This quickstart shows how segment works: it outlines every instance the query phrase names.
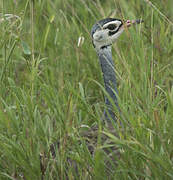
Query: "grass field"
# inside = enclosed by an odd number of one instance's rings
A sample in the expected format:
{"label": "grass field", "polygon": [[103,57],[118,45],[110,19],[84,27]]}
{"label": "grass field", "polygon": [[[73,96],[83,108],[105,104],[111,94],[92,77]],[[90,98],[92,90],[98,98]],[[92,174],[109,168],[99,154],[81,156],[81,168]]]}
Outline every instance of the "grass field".
{"label": "grass field", "polygon": [[[86,179],[105,180],[109,178],[117,180],[166,180],[173,179],[173,45],[173,0],[137,0],[133,1],[123,0],[34,0],[0,0],[0,7],[0,129],[0,180],[39,180],[68,179]],[[119,117],[124,125],[123,129],[117,124],[114,129],[119,135],[119,139],[106,130],[101,122],[102,113],[104,106],[104,94],[103,81],[99,62],[91,41],[90,32],[92,26],[96,21],[108,16],[124,19],[143,19],[144,23],[129,29],[122,34],[117,43],[113,45],[113,57],[116,66],[120,106],[123,116]],[[104,163],[105,159],[102,148],[106,148],[110,145],[100,143],[99,138],[97,142],[95,156],[91,155],[86,147],[85,138],[80,136],[80,131],[86,131],[94,124],[99,125],[100,133],[106,133],[110,140],[112,145],[120,148],[121,156],[117,161],[118,165],[108,169]],[[53,158],[50,152],[50,145],[58,141],[60,145],[56,158]],[[69,159],[74,160],[75,166],[69,163]]]}

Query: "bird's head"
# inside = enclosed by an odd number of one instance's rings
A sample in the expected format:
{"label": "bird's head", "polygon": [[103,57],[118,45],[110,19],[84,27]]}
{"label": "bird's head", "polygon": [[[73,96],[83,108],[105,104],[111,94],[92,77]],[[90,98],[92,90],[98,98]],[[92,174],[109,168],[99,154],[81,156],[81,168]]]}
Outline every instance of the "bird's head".
{"label": "bird's head", "polygon": [[121,34],[124,30],[124,29],[129,27],[133,24],[138,24],[142,22],[141,20],[128,20],[124,22],[122,20],[113,18],[107,18],[102,20],[101,20],[96,23],[92,28],[91,33],[92,38],[94,47],[98,50],[108,46],[112,45],[112,43],[116,41],[116,40]]}

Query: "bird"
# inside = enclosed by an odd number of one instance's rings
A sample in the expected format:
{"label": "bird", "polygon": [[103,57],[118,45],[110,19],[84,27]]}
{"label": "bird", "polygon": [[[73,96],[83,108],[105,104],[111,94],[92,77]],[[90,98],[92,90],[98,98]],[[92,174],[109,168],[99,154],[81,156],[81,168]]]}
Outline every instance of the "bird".
{"label": "bird", "polygon": [[[121,116],[121,111],[118,102],[118,97],[117,99],[118,93],[116,75],[115,70],[115,66],[114,62],[112,58],[112,47],[113,43],[117,41],[117,40],[124,31],[126,29],[133,25],[142,23],[143,21],[142,19],[132,20],[128,20],[124,21],[120,19],[114,18],[105,18],[95,23],[91,29],[91,33],[92,43],[96,51],[100,64],[102,72],[104,83],[104,87],[106,91],[105,100],[105,107],[102,118],[106,126],[107,124],[106,131],[107,131],[117,137],[118,137],[118,133],[112,125],[112,121],[117,122],[117,116],[116,118],[114,107],[116,107]],[[114,166],[117,166],[117,161],[120,157],[120,152],[118,147],[112,145],[112,143],[109,137],[102,133],[100,136],[101,144],[110,145],[110,148],[102,148],[106,156],[104,164],[105,164],[109,175],[109,171],[113,168],[112,163],[113,161]],[[97,145],[97,139],[99,135],[99,127],[94,125],[85,135],[89,139],[87,143],[90,153],[94,155]],[[121,122],[120,121],[120,125],[123,126]]]}
{"label": "bird", "polygon": [[[100,64],[102,71],[104,82],[104,86],[108,96],[105,96],[105,108],[103,114],[103,118],[102,118],[104,122],[108,122],[108,130],[113,134],[117,136],[117,133],[114,128],[110,125],[112,121],[117,122],[117,118],[114,111],[112,102],[114,103],[120,113],[120,109],[118,104],[118,100],[117,96],[118,94],[116,78],[115,67],[114,62],[112,58],[112,44],[116,41],[126,28],[128,28],[133,25],[142,23],[144,21],[140,19],[136,20],[128,20],[124,21],[116,18],[105,18],[95,23],[92,28],[91,33],[92,43],[97,53]],[[97,144],[97,140],[99,136],[99,129],[96,124],[86,131],[81,131],[80,137],[84,137],[86,144],[91,155],[94,156],[96,150]],[[107,149],[102,148],[106,155],[105,163],[109,173],[110,169],[111,171],[112,164],[110,161],[116,165],[116,160],[120,154],[118,148],[114,146]],[[56,158],[56,150],[60,150],[61,143],[58,141],[50,146],[50,151],[53,157]],[[111,142],[106,135],[102,134],[101,137],[101,144],[111,144]],[[71,159],[68,159],[68,164],[76,169],[76,173],[78,171],[76,168],[78,163]],[[83,144],[80,141],[79,144]]]}
{"label": "bird", "polygon": [[116,122],[117,118],[113,109],[113,104],[110,102],[113,102],[116,106],[119,112],[121,113],[118,103],[117,96],[118,95],[117,84],[114,62],[112,58],[112,45],[119,37],[123,32],[126,29],[133,25],[142,23],[144,21],[140,19],[134,20],[128,20],[124,21],[120,19],[114,18],[106,18],[99,21],[94,24],[91,30],[91,36],[93,45],[97,53],[101,67],[104,81],[104,86],[108,96],[105,96],[105,104],[106,106],[104,110],[104,118],[103,116],[104,121],[109,122],[110,124],[111,120],[112,120]]}

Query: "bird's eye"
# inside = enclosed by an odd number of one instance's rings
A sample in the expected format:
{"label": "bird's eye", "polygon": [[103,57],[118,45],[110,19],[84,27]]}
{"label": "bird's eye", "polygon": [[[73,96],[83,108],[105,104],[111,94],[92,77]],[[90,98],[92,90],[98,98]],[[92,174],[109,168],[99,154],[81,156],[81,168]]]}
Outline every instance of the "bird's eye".
{"label": "bird's eye", "polygon": [[110,30],[115,30],[117,27],[117,25],[115,24],[109,24],[106,28]]}

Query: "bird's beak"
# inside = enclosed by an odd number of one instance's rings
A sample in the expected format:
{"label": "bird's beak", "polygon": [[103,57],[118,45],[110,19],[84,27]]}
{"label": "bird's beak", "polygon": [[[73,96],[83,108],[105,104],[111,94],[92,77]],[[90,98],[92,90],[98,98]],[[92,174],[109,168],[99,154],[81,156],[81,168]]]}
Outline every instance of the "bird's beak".
{"label": "bird's beak", "polygon": [[128,27],[127,28],[131,26],[131,25],[138,24],[142,23],[144,21],[140,19],[136,19],[138,20],[128,20],[124,23],[124,27]]}

